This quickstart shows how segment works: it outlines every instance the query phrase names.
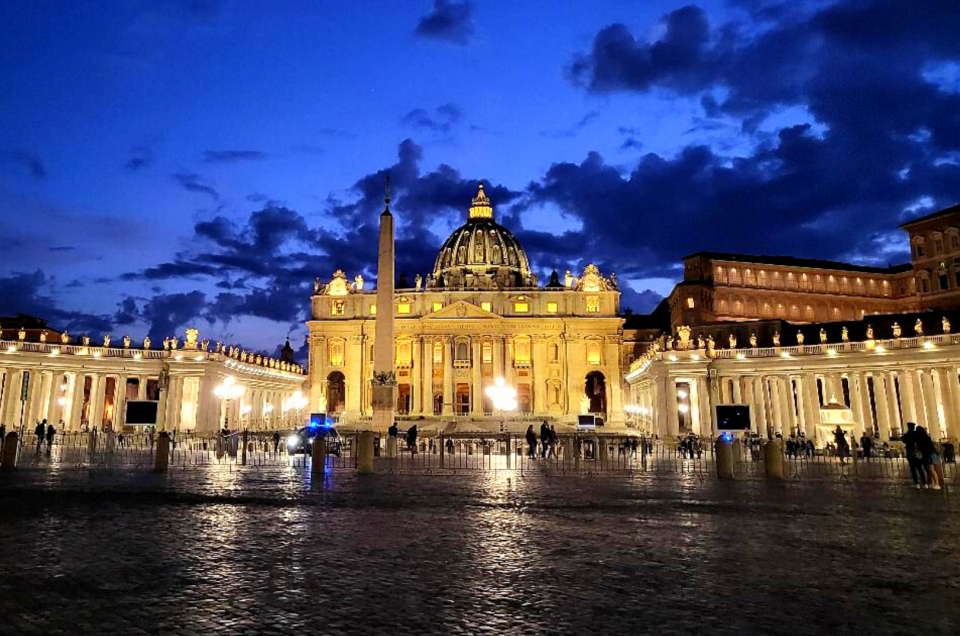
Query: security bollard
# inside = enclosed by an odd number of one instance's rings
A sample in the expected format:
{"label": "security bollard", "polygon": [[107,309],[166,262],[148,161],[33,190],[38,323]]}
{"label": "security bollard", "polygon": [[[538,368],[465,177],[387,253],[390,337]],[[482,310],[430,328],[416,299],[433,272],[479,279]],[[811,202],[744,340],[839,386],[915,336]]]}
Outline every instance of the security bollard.
{"label": "security bollard", "polygon": [[602,467],[604,463],[606,463],[608,453],[607,452],[607,441],[601,437],[594,437],[595,459],[598,460],[599,466]]}
{"label": "security bollard", "polygon": [[243,444],[241,456],[241,465],[246,465],[247,457],[248,433],[245,428],[242,435],[242,444]]}
{"label": "security bollard", "polygon": [[505,453],[506,461],[506,468],[509,469],[512,467],[512,452],[511,447],[512,445],[511,440],[512,438],[510,434],[505,435],[506,449],[506,455]]}
{"label": "security bollard", "polygon": [[373,472],[373,431],[362,431],[359,436],[357,467],[358,474],[369,474]]}
{"label": "security bollard", "polygon": [[564,437],[561,441],[563,459],[563,463],[568,467],[574,463],[575,459],[575,448],[574,439],[571,437]]}
{"label": "security bollard", "polygon": [[18,433],[11,431],[6,436],[3,443],[2,456],[0,459],[0,469],[11,469],[16,467],[17,457]]}
{"label": "security bollard", "polygon": [[716,439],[716,461],[718,478],[723,479],[734,479],[734,441],[730,435],[722,434]]}
{"label": "security bollard", "polygon": [[766,444],[764,450],[764,454],[766,477],[772,479],[783,479],[784,475],[783,457],[779,441],[775,439],[770,439]]}
{"label": "security bollard", "polygon": [[390,436],[387,440],[387,457],[391,459],[397,458],[398,454],[398,441],[397,437]]}
{"label": "security bollard", "polygon": [[154,472],[167,472],[168,468],[170,448],[170,434],[164,431],[159,434],[157,438],[155,461]]}
{"label": "security bollard", "polygon": [[325,471],[325,467],[327,452],[327,442],[325,438],[318,436],[314,438],[312,450],[311,475],[322,475]]}

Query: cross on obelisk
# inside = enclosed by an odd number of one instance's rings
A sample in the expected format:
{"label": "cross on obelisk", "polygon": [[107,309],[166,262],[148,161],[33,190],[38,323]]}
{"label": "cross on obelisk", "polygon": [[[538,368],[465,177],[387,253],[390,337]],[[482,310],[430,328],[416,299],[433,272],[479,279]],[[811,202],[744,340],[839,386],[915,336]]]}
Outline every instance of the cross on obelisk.
{"label": "cross on obelisk", "polygon": [[394,275],[395,264],[394,219],[389,207],[390,199],[390,180],[387,174],[385,193],[385,208],[380,217],[377,282],[377,315],[375,323],[374,372],[372,391],[373,419],[373,429],[384,430],[393,424],[396,399],[396,378],[394,364]]}

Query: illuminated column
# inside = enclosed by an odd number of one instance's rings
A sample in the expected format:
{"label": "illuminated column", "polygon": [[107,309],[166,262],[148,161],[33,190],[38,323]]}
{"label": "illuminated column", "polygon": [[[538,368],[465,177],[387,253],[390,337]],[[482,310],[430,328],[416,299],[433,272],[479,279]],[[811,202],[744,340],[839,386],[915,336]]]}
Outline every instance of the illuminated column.
{"label": "illuminated column", "polygon": [[[534,335],[531,343],[532,351],[532,359],[531,380],[533,387],[533,403],[531,410],[535,413],[547,413],[546,384],[548,374],[546,367],[546,340],[545,336],[539,335]],[[615,412],[610,407],[608,417]]]}
{"label": "illuminated column", "polygon": [[915,385],[916,375],[916,370],[904,369],[898,372],[899,380],[901,403],[901,410],[904,423],[917,421]]}
{"label": "illuminated column", "polygon": [[20,395],[22,376],[22,370],[7,368],[3,390],[2,409],[2,423],[6,423],[8,431],[20,424]]}
{"label": "illuminated column", "polygon": [[114,429],[118,430],[125,425],[125,415],[127,396],[127,384],[128,380],[126,375],[119,375],[117,380],[114,397]]}
{"label": "illuminated column", "polygon": [[94,374],[91,387],[90,396],[90,408],[89,425],[91,429],[95,426],[98,430],[102,430],[104,404],[106,384],[106,377],[101,374]]}
{"label": "illuminated column", "polygon": [[72,375],[71,385],[68,391],[68,403],[70,406],[66,421],[68,430],[75,431],[80,428],[84,398],[84,392],[86,380],[85,374],[81,372],[77,372]]}
{"label": "illuminated column", "polygon": [[36,395],[35,407],[32,414],[32,420],[40,420],[47,419],[51,402],[56,402],[56,396],[53,389],[54,374],[51,370],[40,373],[40,389]]}
{"label": "illuminated column", "polygon": [[794,378],[787,375],[784,379],[784,387],[785,389],[783,397],[786,404],[786,425],[789,429],[785,436],[792,434],[797,434],[799,431],[798,413],[797,404],[799,400],[795,397]]}
{"label": "illuminated column", "polygon": [[[65,409],[66,399],[66,391],[62,388],[67,381],[66,375],[61,371],[57,371],[53,376],[51,386],[50,400],[47,405],[47,411],[45,416],[49,422],[56,424],[63,415]],[[59,404],[61,399],[64,399],[64,405]]]}
{"label": "illuminated column", "polygon": [[425,416],[431,416],[433,413],[433,392],[432,387],[433,365],[433,343],[431,338],[421,337],[421,353],[420,357],[421,365],[420,369],[421,377],[421,396],[420,413]]}
{"label": "illuminated column", "polygon": [[753,416],[753,432],[766,436],[766,425],[767,421],[763,396],[763,380],[762,376],[750,376],[749,381],[751,392],[751,397]]}
{"label": "illuminated column", "polygon": [[139,379],[137,398],[139,400],[146,400],[147,394],[147,386],[149,378],[145,375],[141,375],[138,379]]}
{"label": "illuminated column", "polygon": [[884,441],[889,440],[890,436],[890,421],[887,394],[887,388],[884,381],[883,373],[876,373],[873,377],[874,397],[879,427],[880,439]]}
{"label": "illuminated column", "polygon": [[218,383],[215,375],[209,373],[200,379],[198,401],[197,418],[196,427],[197,431],[210,432],[218,430],[219,426],[219,401],[216,397],[213,392]]}
{"label": "illuminated column", "polygon": [[493,375],[494,379],[505,376],[503,365],[504,355],[503,356],[504,339],[502,335],[494,335],[492,342],[492,361]]}
{"label": "illuminated column", "polygon": [[710,396],[716,392],[712,387],[714,383],[710,380],[709,376],[702,376],[697,378],[696,382],[699,411],[699,429],[694,432],[700,435],[705,435],[712,436],[715,428],[713,420],[713,401]]}
{"label": "illuminated column", "polygon": [[896,378],[893,373],[888,373],[886,378],[887,380],[887,393],[888,405],[890,416],[890,427],[891,425],[890,435],[892,436],[895,430],[902,431],[899,406],[897,396]]}
{"label": "illuminated column", "polygon": [[472,354],[471,359],[471,413],[476,416],[480,416],[483,412],[482,403],[481,347],[479,336],[473,336],[471,339],[471,350]]}
{"label": "illuminated column", "polygon": [[662,437],[666,436],[668,432],[668,426],[666,421],[668,393],[667,388],[667,384],[670,379],[666,377],[661,377],[657,379],[657,389],[655,393],[655,401],[652,414],[653,433]]}
{"label": "illuminated column", "polygon": [[863,411],[862,384],[863,381],[862,374],[858,372],[850,372],[848,375],[848,384],[850,396],[851,408],[854,421],[854,437],[858,440],[864,432],[864,428],[865,415]]}
{"label": "illuminated column", "polygon": [[742,393],[741,384],[743,380],[742,376],[738,375],[733,378],[733,394],[732,398],[734,402],[738,404],[742,403],[744,399]]}
{"label": "illuminated column", "polygon": [[453,386],[453,342],[451,337],[447,336],[443,336],[444,364],[444,370],[443,385],[444,389],[443,406],[443,414],[450,416],[453,412],[453,403],[454,399]]}
{"label": "illuminated column", "polygon": [[672,438],[676,438],[679,434],[679,428],[678,405],[676,380],[672,377],[668,376],[666,379],[666,398],[665,407],[666,435]]}
{"label": "illuminated column", "polygon": [[926,414],[923,399],[923,393],[919,371],[916,369],[909,369],[904,372],[906,376],[905,381],[901,381],[901,391],[905,393],[907,389],[909,392],[910,410],[911,418],[907,421],[912,421],[919,425],[926,427]]}
{"label": "illuminated column", "polygon": [[768,381],[768,388],[765,392],[765,397],[769,405],[770,422],[774,435],[783,428],[779,384],[779,378],[776,376],[771,376]]}
{"label": "illuminated column", "polygon": [[507,386],[515,386],[514,375],[514,366],[513,343],[512,337],[507,337],[504,341],[504,375]]}
{"label": "illuminated column", "polygon": [[934,379],[935,389],[938,396],[939,409],[938,409],[943,426],[943,437],[953,437],[952,433],[956,428],[956,405],[953,399],[953,394],[949,385],[951,376],[951,369],[942,367],[934,370],[936,376]]}
{"label": "illuminated column", "polygon": [[421,377],[421,362],[420,358],[421,350],[421,346],[420,337],[414,335],[411,339],[411,368],[409,369],[410,387],[410,406],[409,413],[412,414],[422,413]]}
{"label": "illuminated column", "polygon": [[942,429],[937,408],[938,398],[935,390],[933,378],[933,373],[931,369],[924,369],[922,372],[921,381],[923,392],[928,434],[935,440],[942,436]]}
{"label": "illuminated column", "polygon": [[820,415],[819,412],[819,403],[816,386],[816,377],[811,373],[805,373],[800,377],[801,401],[803,413],[804,433],[807,438],[811,439],[815,438]]}
{"label": "illuminated column", "polygon": [[951,415],[948,419],[948,436],[956,440],[960,437],[960,415],[957,411],[960,407],[960,382],[958,378],[957,368],[952,365],[943,369],[942,379],[947,386],[951,394],[951,401],[953,406],[951,410]]}
{"label": "illuminated column", "polygon": [[[364,372],[362,361],[362,349],[363,345],[361,336],[350,336],[347,340],[346,346],[345,367],[347,379],[345,409],[350,415],[359,416],[361,412],[361,406],[362,396],[365,390],[363,378]],[[389,352],[392,357],[393,351],[392,346]],[[378,316],[380,315],[378,304]]]}

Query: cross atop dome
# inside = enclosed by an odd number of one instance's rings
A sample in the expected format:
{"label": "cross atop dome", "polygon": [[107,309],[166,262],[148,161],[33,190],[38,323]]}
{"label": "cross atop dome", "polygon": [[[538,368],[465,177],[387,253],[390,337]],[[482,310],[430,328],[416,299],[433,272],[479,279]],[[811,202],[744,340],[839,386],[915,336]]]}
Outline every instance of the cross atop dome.
{"label": "cross atop dome", "polygon": [[483,184],[480,182],[477,196],[472,199],[472,204],[469,210],[469,219],[493,219],[493,210],[489,199],[484,192]]}

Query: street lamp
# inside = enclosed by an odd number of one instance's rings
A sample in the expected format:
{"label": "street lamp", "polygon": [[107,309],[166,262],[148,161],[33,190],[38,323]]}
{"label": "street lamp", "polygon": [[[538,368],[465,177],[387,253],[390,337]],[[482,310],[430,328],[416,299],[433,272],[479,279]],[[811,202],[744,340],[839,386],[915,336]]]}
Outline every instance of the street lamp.
{"label": "street lamp", "polygon": [[[517,393],[515,389],[506,385],[505,380],[501,377],[497,377],[494,384],[486,389],[487,396],[491,399],[494,409],[500,412],[500,423],[501,433],[507,433],[504,429],[504,420],[503,416],[505,411],[515,411],[518,405],[516,397]],[[510,468],[511,458],[511,444],[509,434],[506,437],[506,457],[507,467]]]}
{"label": "street lamp", "polygon": [[[234,376],[226,376],[222,384],[218,385],[214,390],[214,395],[222,401],[226,401],[229,407],[229,401],[238,399],[244,394],[244,386],[237,384]],[[225,408],[224,417],[224,427],[226,428],[228,423],[227,414]]]}

